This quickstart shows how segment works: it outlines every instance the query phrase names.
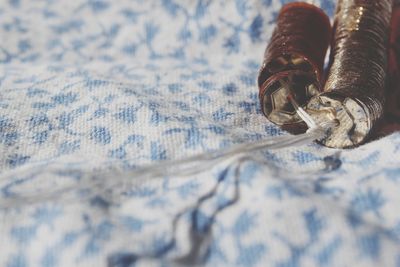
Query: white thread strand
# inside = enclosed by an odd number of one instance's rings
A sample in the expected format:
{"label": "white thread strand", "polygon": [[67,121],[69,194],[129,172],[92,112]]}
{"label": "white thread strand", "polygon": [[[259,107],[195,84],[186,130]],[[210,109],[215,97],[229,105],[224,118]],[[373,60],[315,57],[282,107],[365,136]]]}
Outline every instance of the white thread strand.
{"label": "white thread strand", "polygon": [[[211,168],[223,161],[234,161],[239,157],[247,153],[253,153],[262,150],[280,149],[283,148],[303,145],[324,137],[328,129],[334,126],[333,122],[328,122],[318,125],[315,122],[301,107],[299,107],[294,99],[290,98],[292,103],[300,117],[304,120],[309,127],[309,129],[306,133],[294,136],[289,135],[276,137],[251,143],[236,144],[226,149],[201,154],[178,160],[170,160],[147,166],[141,167],[131,171],[125,171],[115,170],[102,173],[89,173],[84,175],[77,184],[59,188],[43,188],[34,190],[27,192],[22,196],[10,197],[0,200],[0,208],[8,208],[50,201],[57,201],[67,203],[82,201],[81,197],[68,195],[68,193],[73,193],[78,194],[85,191],[89,192],[83,198],[88,199],[97,196],[107,195],[109,191],[117,189],[118,194],[123,194],[124,190],[136,187],[153,179],[161,179],[167,176],[176,177],[185,177],[194,175]],[[13,174],[9,176],[0,179],[0,186],[10,184],[14,181],[16,176],[21,177],[28,177],[33,172],[29,168],[22,172]],[[55,173],[60,170],[53,166],[47,170],[47,174]]]}

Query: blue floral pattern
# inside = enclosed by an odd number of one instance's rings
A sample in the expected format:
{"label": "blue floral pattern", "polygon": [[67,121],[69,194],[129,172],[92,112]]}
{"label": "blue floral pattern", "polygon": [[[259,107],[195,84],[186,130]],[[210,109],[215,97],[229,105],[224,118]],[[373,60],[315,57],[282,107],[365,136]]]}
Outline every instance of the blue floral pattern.
{"label": "blue floral pattern", "polygon": [[[288,0],[186,0],[103,0],[53,1],[6,0],[0,6],[0,204],[32,192],[38,195],[54,190],[53,199],[21,207],[0,209],[0,266],[15,267],[44,266],[108,266],[117,267],[140,266],[264,266],[287,267],[314,266],[398,266],[400,262],[400,215],[397,211],[400,201],[400,134],[396,133],[352,150],[336,151],[316,144],[255,153],[234,161],[224,161],[213,167],[204,166],[201,173],[179,177],[164,175],[136,186],[126,186],[121,194],[106,191],[86,199],[85,191],[73,190],[64,195],[59,189],[74,187],[86,181],[87,174],[95,174],[91,179],[112,185],[113,176],[103,176],[109,172],[120,175],[137,167],[165,160],[181,159],[199,153],[228,147],[234,144],[288,134],[267,121],[260,111],[255,80],[278,10]],[[317,4],[332,16],[335,0],[316,0]]]}

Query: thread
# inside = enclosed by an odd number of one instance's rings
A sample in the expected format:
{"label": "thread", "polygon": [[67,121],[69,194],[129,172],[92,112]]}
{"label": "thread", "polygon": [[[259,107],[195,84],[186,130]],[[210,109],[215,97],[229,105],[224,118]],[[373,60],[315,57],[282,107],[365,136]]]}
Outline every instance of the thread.
{"label": "thread", "polygon": [[334,26],[335,32],[330,58],[330,66],[328,76],[323,93],[311,99],[307,108],[315,110],[321,110],[330,107],[335,109],[340,126],[328,137],[320,142],[326,146],[336,148],[348,148],[360,145],[366,141],[374,127],[383,114],[384,106],[384,92],[387,64],[387,53],[389,34],[389,26],[392,9],[392,0],[338,0]]}
{"label": "thread", "polygon": [[[174,216],[172,222],[172,233],[166,249],[162,251],[146,251],[130,254],[132,263],[145,259],[160,259],[164,262],[178,266],[183,265],[195,266],[203,263],[212,239],[212,227],[217,215],[240,200],[240,173],[245,162],[249,160],[260,161],[252,156],[255,152],[268,149],[277,149],[310,143],[314,140],[323,138],[331,128],[336,126],[334,122],[327,120],[321,123],[316,123],[312,117],[300,107],[294,98],[289,94],[288,99],[293,105],[298,115],[302,118],[309,128],[306,133],[295,136],[282,136],[245,144],[238,144],[226,149],[202,154],[185,159],[174,161],[167,161],[154,165],[145,166],[132,171],[125,172],[115,171],[103,174],[99,179],[91,179],[97,175],[93,173],[93,177],[81,177],[78,184],[70,187],[55,189],[50,187],[48,192],[38,192],[34,190],[30,192],[25,191],[23,196],[16,196],[4,199],[0,203],[0,208],[8,209],[50,201],[55,202],[60,202],[65,205],[80,203],[84,200],[92,199],[96,196],[106,196],[111,193],[110,199],[121,196],[125,188],[131,188],[155,179],[164,178],[165,176],[184,177],[200,173],[205,169],[209,169],[223,161],[236,164],[228,164],[213,188],[197,200],[195,204],[185,208]],[[227,179],[233,179],[233,194],[229,200],[217,206],[211,213],[208,222],[204,225],[198,226],[198,217],[204,204],[216,198],[219,187]],[[176,235],[179,225],[185,215],[189,215],[191,224],[188,229],[189,243],[188,249],[186,254],[172,257],[168,254],[177,246],[177,239]],[[73,198],[67,193],[89,191],[83,198],[79,197]],[[108,267],[120,266],[111,255],[108,259]],[[111,216],[110,220],[121,230],[125,229],[122,224]],[[13,176],[0,179],[2,183],[12,183]],[[25,176],[31,170],[25,170]],[[231,173],[230,168],[234,168]]]}
{"label": "thread", "polygon": [[[317,124],[309,114],[308,114],[292,99],[291,101],[295,106],[296,111],[309,127],[306,133],[295,136],[289,135],[276,137],[264,140],[248,143],[237,144],[225,149],[205,153],[178,160],[168,160],[159,163],[141,167],[128,171],[116,170],[112,170],[104,172],[83,173],[77,184],[56,188],[52,185],[47,188],[32,188],[32,186],[40,186],[42,183],[30,184],[30,190],[25,190],[22,195],[10,193],[8,197],[4,197],[0,202],[0,208],[11,208],[51,201],[69,204],[75,203],[98,196],[107,196],[112,199],[115,199],[123,196],[124,191],[134,188],[155,179],[162,179],[167,176],[172,177],[186,177],[198,174],[202,172],[206,169],[210,169],[222,162],[233,163],[245,155],[265,150],[279,149],[307,144],[324,137],[331,128],[335,126],[334,122],[330,121],[321,122]],[[3,176],[0,180],[0,187],[4,188],[8,185],[12,185],[16,177],[27,177],[32,176],[32,169],[26,169],[22,171]],[[55,174],[60,170],[56,165],[46,168],[46,172],[41,169],[40,175],[43,176]]]}
{"label": "thread", "polygon": [[[275,29],[273,33],[264,55],[264,61],[258,76],[259,95],[263,113],[270,121],[278,125],[282,128],[292,133],[301,133],[306,131],[307,127],[301,119],[296,113],[293,107],[285,96],[290,93],[300,106],[305,106],[310,98],[322,91],[321,85],[322,81],[324,60],[331,36],[331,28],[328,16],[319,8],[309,3],[301,2],[293,2],[283,6],[278,16]],[[286,82],[290,86],[284,86]]]}

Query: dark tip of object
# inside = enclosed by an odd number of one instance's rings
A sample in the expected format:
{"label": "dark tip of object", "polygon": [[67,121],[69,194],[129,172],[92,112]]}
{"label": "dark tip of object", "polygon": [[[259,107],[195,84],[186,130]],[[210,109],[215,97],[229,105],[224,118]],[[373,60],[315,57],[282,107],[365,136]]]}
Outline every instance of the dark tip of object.
{"label": "dark tip of object", "polygon": [[330,171],[334,171],[339,169],[341,167],[342,163],[342,162],[339,157],[339,155],[334,155],[332,156],[328,156],[323,159],[326,167],[326,170]]}
{"label": "dark tip of object", "polygon": [[116,253],[108,257],[108,262],[107,266],[110,267],[130,267],[137,261],[138,257],[133,253]]}

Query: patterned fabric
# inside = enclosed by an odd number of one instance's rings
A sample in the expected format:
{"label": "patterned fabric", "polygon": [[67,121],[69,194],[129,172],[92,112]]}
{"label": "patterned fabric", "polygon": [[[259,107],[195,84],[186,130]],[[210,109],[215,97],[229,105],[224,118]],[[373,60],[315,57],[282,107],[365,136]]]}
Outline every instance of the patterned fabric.
{"label": "patterned fabric", "polygon": [[[138,179],[127,174],[131,169],[165,160],[182,159],[192,155],[241,143],[287,134],[267,121],[260,111],[255,80],[277,11],[288,0],[195,0],[118,0],[58,0],[3,0],[0,5],[0,205],[19,196],[39,197],[53,192],[51,199],[17,207],[0,209],[0,266],[15,267],[44,266],[194,266],[274,266],[278,267],[317,266],[400,266],[400,134],[396,133],[352,150],[337,151],[315,144],[249,154],[237,160],[226,160],[215,166],[199,166],[201,173],[179,176],[161,175],[132,186],[128,183],[112,188],[113,181]],[[90,187],[81,187],[88,181],[111,185],[109,189],[87,198]],[[334,0],[314,1],[332,16]]]}

